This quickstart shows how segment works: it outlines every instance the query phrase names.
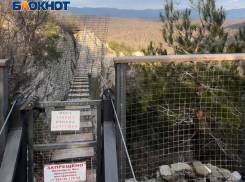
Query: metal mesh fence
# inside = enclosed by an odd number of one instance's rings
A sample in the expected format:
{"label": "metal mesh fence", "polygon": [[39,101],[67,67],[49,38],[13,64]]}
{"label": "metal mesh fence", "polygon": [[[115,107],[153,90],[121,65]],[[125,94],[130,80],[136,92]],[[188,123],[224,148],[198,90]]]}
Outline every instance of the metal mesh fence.
{"label": "metal mesh fence", "polygon": [[[102,89],[99,77],[102,69],[102,64],[104,57],[104,47],[109,20],[109,16],[89,16],[83,15],[79,16],[67,15],[57,15],[53,14],[52,18],[55,26],[58,30],[59,41],[56,49],[62,55],[59,59],[47,65],[46,69],[40,72],[29,88],[24,92],[28,98],[30,95],[39,97],[39,101],[44,101],[87,100],[99,98]],[[35,111],[34,125],[33,132],[34,136],[33,141],[34,145],[47,144],[54,145],[58,143],[68,142],[97,141],[96,133],[98,120],[97,115],[97,108],[86,104],[84,107],[64,107],[60,108],[50,107],[40,108]],[[49,164],[72,163],[86,160],[88,173],[87,175],[88,181],[96,181],[96,163],[97,153],[96,148],[90,147],[84,148],[76,148],[71,150],[67,149],[51,150],[38,150],[34,151],[34,178],[38,181],[42,181],[43,171],[43,166]],[[51,112],[56,110],[80,110],[81,127],[79,131],[68,131],[57,132],[51,131]]]}
{"label": "metal mesh fence", "polygon": [[77,56],[76,61],[76,70],[73,75],[86,75],[88,78],[90,99],[98,99],[100,95],[101,89],[99,76],[102,70],[102,65],[104,60],[105,52],[105,43],[108,29],[109,21],[109,16],[93,16],[81,15],[73,16],[66,15],[64,20],[71,23],[68,25],[72,26],[73,31],[74,35],[74,39],[76,40],[76,51]]}
{"label": "metal mesh fence", "polygon": [[25,95],[39,96],[40,100],[46,101],[65,100],[69,99],[69,94],[72,82],[74,81],[74,76],[84,76],[88,78],[89,94],[91,95],[91,99],[95,99],[99,98],[101,90],[99,75],[100,75],[102,67],[102,62],[104,61],[105,47],[105,43],[109,21],[109,16],[97,16],[58,14],[53,13],[50,17],[53,23],[51,26],[56,30],[58,42],[56,46],[56,51],[60,54],[60,58],[49,63],[47,65],[43,70],[38,70],[39,72],[31,84],[26,86],[28,90]]}
{"label": "metal mesh fence", "polygon": [[[122,116],[126,122],[125,127],[122,128],[125,136],[129,154],[137,180],[142,181],[160,178],[159,167],[163,165],[168,165],[174,170],[171,165],[178,163],[177,166],[181,168],[179,163],[185,163],[191,166],[193,161],[200,161],[211,169],[214,167],[225,169],[231,172],[237,171],[243,174],[242,158],[243,150],[243,132],[244,100],[245,96],[244,61],[217,61],[187,62],[175,62],[153,63],[129,64],[126,75],[126,88],[121,88],[126,90],[126,116]],[[121,177],[121,181],[132,178],[132,174],[127,160],[124,151],[120,151],[119,173]],[[204,180],[218,181],[217,176],[208,175]],[[181,180],[190,180],[190,178],[184,175]],[[194,177],[193,181],[198,181]]]}
{"label": "metal mesh fence", "polygon": [[[33,131],[34,136],[33,141],[34,145],[47,144],[54,144],[68,142],[73,142],[74,138],[76,139],[75,141],[97,141],[97,110],[96,106],[90,106],[91,112],[91,116],[85,116],[81,117],[81,129],[78,131],[51,131],[51,112],[54,111],[74,110],[72,109],[66,109],[64,106],[63,108],[47,107],[34,111],[34,121],[33,125],[34,133]],[[59,164],[81,162],[87,162],[87,168],[88,176],[87,174],[88,181],[96,181],[97,152],[97,149],[93,147],[86,147],[88,148],[67,149],[63,149],[55,150],[57,149],[43,150],[38,150],[34,151],[34,178],[38,181],[43,181],[43,169],[44,165]],[[67,136],[68,141],[65,141],[61,136]],[[77,140],[79,136],[81,140]],[[83,136],[80,135],[83,134]]]}

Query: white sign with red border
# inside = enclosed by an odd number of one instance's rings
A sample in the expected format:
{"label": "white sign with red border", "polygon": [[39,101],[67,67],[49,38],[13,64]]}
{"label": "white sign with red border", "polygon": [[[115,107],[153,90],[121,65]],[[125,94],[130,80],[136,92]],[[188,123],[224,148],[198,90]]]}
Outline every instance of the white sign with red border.
{"label": "white sign with red border", "polygon": [[80,111],[70,111],[67,110],[63,111],[52,111],[51,116],[51,131],[76,131],[80,130]]}
{"label": "white sign with red border", "polygon": [[74,163],[68,164],[70,163],[65,164],[49,165],[45,165],[43,169],[44,181],[45,182],[82,182],[87,180],[87,166],[86,162],[83,162],[79,163]]}

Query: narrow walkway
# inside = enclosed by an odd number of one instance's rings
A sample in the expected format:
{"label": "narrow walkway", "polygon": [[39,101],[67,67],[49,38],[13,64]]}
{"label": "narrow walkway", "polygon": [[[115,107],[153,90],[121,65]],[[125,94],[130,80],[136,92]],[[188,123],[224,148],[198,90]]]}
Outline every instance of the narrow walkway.
{"label": "narrow walkway", "polygon": [[[89,89],[89,83],[87,63],[87,57],[86,46],[81,52],[78,67],[76,68],[76,72],[71,83],[71,86],[69,91],[68,100],[90,100]],[[72,142],[91,141],[95,140],[93,133],[93,124],[90,119],[91,115],[91,108],[88,104],[87,106],[68,106],[64,109],[69,110],[80,110],[80,125],[81,129],[75,134],[61,135],[56,138],[56,142]],[[84,148],[68,149],[58,150],[54,153],[52,157],[52,161],[57,161],[70,159],[81,158],[86,158],[86,159],[90,158],[91,166],[93,162],[92,162],[94,155],[94,147],[88,147]],[[96,181],[96,170],[87,170],[87,181]]]}

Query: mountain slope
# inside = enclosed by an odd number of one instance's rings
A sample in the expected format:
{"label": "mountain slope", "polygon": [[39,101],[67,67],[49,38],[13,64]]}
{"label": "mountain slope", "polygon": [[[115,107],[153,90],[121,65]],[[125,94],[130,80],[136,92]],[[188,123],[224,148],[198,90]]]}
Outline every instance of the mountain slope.
{"label": "mountain slope", "polygon": [[[164,11],[160,9],[151,10],[153,9],[137,10],[130,10],[111,8],[83,8],[69,7],[69,11],[74,14],[78,14],[95,15],[105,15],[109,14],[111,17],[122,18],[135,18],[151,20],[159,20],[159,13]],[[243,9],[239,9],[227,10],[227,18],[228,20],[241,19],[245,19],[245,8]],[[198,14],[196,10],[192,11],[191,18],[198,18]]]}
{"label": "mountain slope", "polygon": [[110,15],[111,17],[122,18],[136,18],[153,20],[158,18],[161,10],[149,10],[151,9],[145,10],[127,10],[112,8],[83,8],[69,7],[69,11],[74,14],[78,14],[95,15]]}

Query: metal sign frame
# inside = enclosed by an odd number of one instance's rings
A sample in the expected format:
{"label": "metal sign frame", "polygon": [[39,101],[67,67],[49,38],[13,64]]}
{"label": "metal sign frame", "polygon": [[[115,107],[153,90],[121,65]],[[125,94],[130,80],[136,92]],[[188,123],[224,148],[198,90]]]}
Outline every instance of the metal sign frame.
{"label": "metal sign frame", "polygon": [[[97,148],[97,161],[96,176],[96,180],[97,182],[101,182],[102,180],[102,158],[101,154],[102,146],[102,138],[101,123],[101,119],[102,101],[100,100],[87,100],[85,101],[68,101],[46,102],[39,102],[35,104],[26,104],[26,107],[23,107],[22,110],[28,110],[28,165],[28,180],[29,182],[33,182],[34,180],[34,151],[42,151],[47,150],[64,149],[80,148],[89,147],[93,147]],[[42,144],[34,144],[34,111],[35,109],[39,109],[47,107],[54,107],[59,108],[67,106],[85,106],[87,105],[96,106],[97,110],[97,141],[77,142],[58,143]]]}

